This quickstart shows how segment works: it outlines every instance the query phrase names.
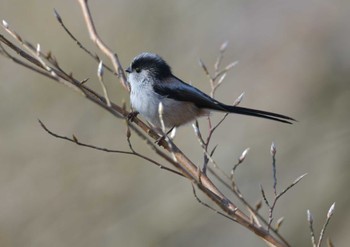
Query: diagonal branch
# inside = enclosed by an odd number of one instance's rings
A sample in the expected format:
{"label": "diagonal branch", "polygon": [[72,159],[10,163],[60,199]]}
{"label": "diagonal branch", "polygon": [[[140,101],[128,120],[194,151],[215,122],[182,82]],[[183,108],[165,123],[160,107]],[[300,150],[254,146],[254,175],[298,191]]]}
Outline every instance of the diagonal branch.
{"label": "diagonal branch", "polygon": [[[228,199],[198,167],[190,160],[183,153],[175,144],[170,146],[165,139],[159,141],[159,145],[166,149],[170,153],[174,155],[176,162],[172,163],[178,169],[187,177],[197,185],[199,189],[218,205],[220,208],[240,224],[244,226],[268,242],[275,246],[287,246],[276,239],[260,226],[251,221],[247,215],[237,208],[235,204]],[[104,53],[111,59],[113,64],[119,75],[124,75],[119,62],[117,55],[110,51],[106,45],[102,42],[98,36],[92,19],[87,0],[77,0],[80,4],[89,33],[92,40],[100,49]],[[135,118],[134,123],[138,125],[141,121]],[[121,77],[121,84],[126,85],[123,77]],[[230,67],[225,69],[228,70],[233,66],[229,66]],[[147,131],[150,131],[149,127]]]}
{"label": "diagonal branch", "polygon": [[[169,144],[166,140],[161,140],[158,145],[166,150],[164,151],[157,147],[151,140],[156,140],[160,137],[153,130],[139,119],[134,117],[133,123],[130,123],[130,128],[142,138],[143,138],[152,149],[164,159],[171,164],[185,177],[189,179],[194,184],[226,214],[238,223],[262,238],[273,246],[288,246],[269,233],[268,231],[253,221],[243,212],[217,188],[208,176],[204,173],[173,143]],[[66,72],[60,68],[56,60],[50,55],[44,55],[40,50],[40,46],[36,49],[27,42],[25,42],[16,34],[14,38],[19,42],[23,49],[19,48],[11,43],[5,42],[1,39],[0,41],[8,47],[16,51],[18,55],[27,60],[32,66],[49,74],[50,78],[72,88],[76,89],[85,97],[117,117],[125,119],[129,113],[122,107],[111,102],[111,106],[109,107],[106,99],[92,90],[80,81],[74,78],[71,74]],[[82,10],[91,38],[100,50],[110,58],[123,86],[128,89],[126,78],[116,54],[112,52],[99,38],[92,20],[91,14],[86,0],[78,0],[82,8]],[[78,141],[76,137],[65,139],[72,142],[83,144]],[[172,159],[168,154],[174,155],[175,159]],[[4,27],[6,31],[9,31],[8,27]],[[119,153],[127,152],[119,150]],[[29,51],[29,53],[24,52],[24,50]],[[83,145],[89,147],[87,143]]]}

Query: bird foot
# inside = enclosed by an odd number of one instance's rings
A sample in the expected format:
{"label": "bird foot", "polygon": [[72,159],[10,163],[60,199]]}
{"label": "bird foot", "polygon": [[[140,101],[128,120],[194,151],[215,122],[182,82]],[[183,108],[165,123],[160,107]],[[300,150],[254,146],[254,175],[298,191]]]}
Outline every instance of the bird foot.
{"label": "bird foot", "polygon": [[126,118],[127,118],[128,121],[133,122],[135,118],[136,118],[139,113],[140,112],[134,111],[133,111],[129,113]]}
{"label": "bird foot", "polygon": [[167,133],[162,133],[160,137],[159,137],[155,140],[155,144],[159,145],[160,147],[160,143],[165,140],[166,137],[170,138],[168,139],[173,139],[173,136],[168,137],[168,136],[175,128],[175,126],[173,127],[166,132]]}

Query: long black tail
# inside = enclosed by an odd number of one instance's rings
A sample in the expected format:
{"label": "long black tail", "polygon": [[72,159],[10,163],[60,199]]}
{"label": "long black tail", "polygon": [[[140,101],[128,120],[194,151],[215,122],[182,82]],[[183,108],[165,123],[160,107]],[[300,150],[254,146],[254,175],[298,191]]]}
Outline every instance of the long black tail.
{"label": "long black tail", "polygon": [[285,123],[292,124],[292,121],[296,121],[296,120],[290,117],[283,115],[275,113],[259,110],[241,107],[236,106],[222,105],[228,112],[233,113],[263,118],[281,122]]}

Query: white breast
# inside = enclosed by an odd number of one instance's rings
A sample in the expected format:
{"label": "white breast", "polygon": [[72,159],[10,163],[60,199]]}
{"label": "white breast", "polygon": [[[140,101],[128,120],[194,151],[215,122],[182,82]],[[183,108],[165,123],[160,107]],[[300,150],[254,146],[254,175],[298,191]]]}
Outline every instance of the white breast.
{"label": "white breast", "polygon": [[157,94],[151,89],[146,85],[144,87],[140,87],[131,90],[130,98],[133,109],[137,111],[149,122],[156,128],[161,129],[161,125],[158,111],[160,102],[162,102],[163,106],[163,120],[166,128],[178,127],[179,126],[187,123],[195,119],[200,116],[206,115],[209,113],[208,111],[199,109],[192,103],[181,101],[176,101],[172,99],[161,96]]}
{"label": "white breast", "polygon": [[193,103],[182,101],[177,101],[173,99],[162,96],[156,93],[153,89],[152,82],[148,81],[149,76],[140,74],[131,73],[128,79],[130,83],[131,87],[131,91],[130,98],[132,107],[134,111],[138,111],[143,117],[157,129],[161,129],[161,125],[158,111],[160,102],[162,102],[163,106],[163,118],[166,129],[167,128],[177,127],[192,121],[198,117],[209,114],[209,110],[201,109],[197,108]]}

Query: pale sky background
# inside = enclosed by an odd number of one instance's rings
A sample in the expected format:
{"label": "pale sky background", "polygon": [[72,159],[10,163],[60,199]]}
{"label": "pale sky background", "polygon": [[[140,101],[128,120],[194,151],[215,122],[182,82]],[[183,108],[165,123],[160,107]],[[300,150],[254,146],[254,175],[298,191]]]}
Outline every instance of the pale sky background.
{"label": "pale sky background", "polygon": [[[212,146],[219,144],[214,159],[228,172],[245,147],[251,148],[245,163],[238,169],[237,182],[242,192],[252,204],[261,199],[260,184],[271,194],[272,179],[270,146],[273,141],[277,144],[277,162],[278,188],[282,190],[303,173],[309,174],[278,202],[275,218],[285,217],[281,232],[292,246],[311,246],[306,215],[307,208],[313,213],[315,229],[318,234],[331,203],[336,202],[336,210],[326,233],[337,246],[347,246],[350,240],[350,194],[348,190],[350,183],[350,24],[350,2],[342,0],[246,1],[233,0],[201,1],[153,1],[102,0],[91,1],[91,9],[100,34],[111,48],[118,53],[125,68],[139,52],[148,51],[158,53],[171,65],[176,76],[209,93],[209,82],[197,62],[200,57],[211,71],[221,44],[227,40],[229,44],[223,64],[238,60],[239,64],[227,75],[224,85],[217,91],[216,98],[230,104],[242,92],[246,93],[241,105],[277,112],[295,117],[299,122],[291,126],[264,120],[239,116],[229,116],[212,140]],[[188,181],[153,166],[135,157],[104,153],[77,146],[54,138],[43,131],[36,120],[40,118],[52,131],[69,136],[74,133],[81,141],[105,147],[127,150],[124,122],[116,119],[72,91],[0,57],[0,246],[52,247],[69,246],[266,246],[254,234],[218,215],[197,203]],[[16,0],[0,0],[0,19],[4,19],[28,41],[41,44],[42,50],[51,50],[62,67],[80,79],[89,78],[88,85],[100,91],[95,74],[98,65],[74,44],[58,24],[53,15],[53,8],[57,9],[69,29],[92,51],[98,51],[90,42],[78,4],[74,1]],[[196,164],[202,164],[203,155],[190,125],[179,129],[175,142]],[[128,95],[112,76],[106,76],[105,81],[114,102],[128,101]],[[133,135],[134,145],[140,152],[155,157],[145,143]],[[223,114],[215,113],[212,118],[216,120]],[[260,211],[264,216],[268,214],[265,207]],[[204,118],[200,123],[204,127],[206,123]],[[9,37],[2,29],[1,34]]]}

